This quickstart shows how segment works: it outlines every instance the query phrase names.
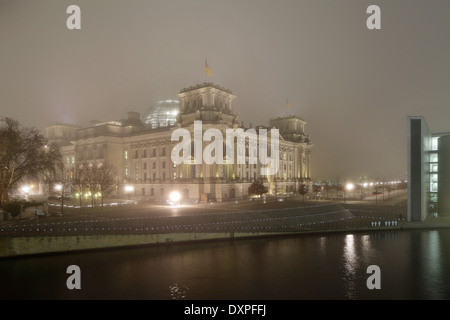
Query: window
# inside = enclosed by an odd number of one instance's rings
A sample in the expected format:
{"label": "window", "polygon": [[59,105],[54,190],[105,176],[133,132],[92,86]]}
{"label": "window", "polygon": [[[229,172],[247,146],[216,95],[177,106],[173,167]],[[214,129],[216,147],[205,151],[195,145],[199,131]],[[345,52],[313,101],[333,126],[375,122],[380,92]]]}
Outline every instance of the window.
{"label": "window", "polygon": [[138,170],[139,169],[139,165],[137,162],[135,165],[135,170]]}
{"label": "window", "polygon": [[161,179],[166,180],[166,174],[167,173],[163,172],[163,178]]}
{"label": "window", "polygon": [[176,180],[176,173],[174,170],[173,175],[173,179]]}
{"label": "window", "polygon": [[166,163],[164,160],[162,163],[162,168],[165,169],[165,165]]}
{"label": "window", "polygon": [[155,181],[156,179],[156,173],[153,173],[152,176],[152,180]]}
{"label": "window", "polygon": [[438,139],[440,138],[436,137],[433,137],[431,141],[431,150],[438,150]]}
{"label": "window", "polygon": [[103,149],[101,146],[98,150],[98,158],[103,158],[104,157],[103,153]]}
{"label": "window", "polygon": [[70,162],[70,160],[68,156],[66,159],[66,163],[69,164]]}
{"label": "window", "polygon": [[146,158],[147,158],[147,149],[144,149],[143,153],[143,157]]}
{"label": "window", "polygon": [[287,154],[285,151],[283,154],[283,160],[287,160]]}
{"label": "window", "polygon": [[150,196],[154,196],[154,188],[151,188],[150,191]]}
{"label": "window", "polygon": [[139,173],[136,173],[135,176],[135,181],[138,181],[139,179]]}
{"label": "window", "polygon": [[125,176],[128,176],[128,169],[129,168],[125,167]]}
{"label": "window", "polygon": [[153,162],[152,164],[152,168],[155,169],[156,169],[156,162]]}
{"label": "window", "polygon": [[436,153],[430,153],[430,162],[438,162],[438,154]]}
{"label": "window", "polygon": [[137,159],[138,157],[138,150],[135,150],[134,158]]}
{"label": "window", "polygon": [[147,173],[144,173],[144,181],[147,181]]}
{"label": "window", "polygon": [[156,157],[156,150],[154,147],[152,150],[152,157]]}
{"label": "window", "polygon": [[165,156],[166,154],[166,149],[164,148],[162,148],[162,156]]}
{"label": "window", "polygon": [[73,165],[75,163],[75,159],[72,155],[71,161]]}
{"label": "window", "polygon": [[147,168],[147,164],[145,161],[143,164],[143,169],[146,170]]}
{"label": "window", "polygon": [[128,158],[128,153],[126,149],[124,152],[124,159],[127,160]]}

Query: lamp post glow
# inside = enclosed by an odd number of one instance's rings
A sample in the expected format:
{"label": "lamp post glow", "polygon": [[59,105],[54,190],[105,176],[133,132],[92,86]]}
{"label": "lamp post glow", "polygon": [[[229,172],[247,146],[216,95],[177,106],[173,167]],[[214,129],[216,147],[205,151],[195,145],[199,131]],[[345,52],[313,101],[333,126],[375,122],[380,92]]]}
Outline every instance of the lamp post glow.
{"label": "lamp post glow", "polygon": [[134,192],[135,189],[134,186],[130,185],[126,185],[124,188],[125,193],[129,196],[127,197],[130,198],[130,194]]}
{"label": "lamp post glow", "polygon": [[344,189],[344,204],[345,202],[345,190],[350,191],[352,191],[354,188],[354,184],[352,183],[347,183]]}
{"label": "lamp post glow", "polygon": [[172,202],[177,203],[179,202],[181,198],[181,194],[179,192],[175,191],[174,191],[170,193],[169,198]]}

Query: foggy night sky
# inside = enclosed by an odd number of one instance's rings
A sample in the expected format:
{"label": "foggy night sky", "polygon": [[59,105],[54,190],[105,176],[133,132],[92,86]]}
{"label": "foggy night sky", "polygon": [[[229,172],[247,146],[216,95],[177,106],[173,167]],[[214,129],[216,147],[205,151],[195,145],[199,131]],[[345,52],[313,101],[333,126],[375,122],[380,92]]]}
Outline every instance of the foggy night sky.
{"label": "foggy night sky", "polygon": [[[296,113],[307,121],[306,130],[314,145],[312,157],[312,179],[373,177],[406,178],[407,162],[407,115],[425,116],[432,132],[450,131],[450,1],[319,0],[315,1],[288,0],[126,0],[0,0],[0,116],[16,118],[23,125],[41,129],[58,121],[87,126],[91,120],[106,121],[124,119],[128,110],[143,113],[158,100],[173,98],[185,87],[209,81],[229,89],[237,96],[234,108],[246,125],[268,125],[269,118]],[[381,7],[381,30],[367,30],[367,7],[373,3]],[[81,7],[81,30],[68,30],[66,9],[71,3]],[[206,58],[214,74],[206,80],[204,68]],[[293,108],[286,109],[286,98]]]}

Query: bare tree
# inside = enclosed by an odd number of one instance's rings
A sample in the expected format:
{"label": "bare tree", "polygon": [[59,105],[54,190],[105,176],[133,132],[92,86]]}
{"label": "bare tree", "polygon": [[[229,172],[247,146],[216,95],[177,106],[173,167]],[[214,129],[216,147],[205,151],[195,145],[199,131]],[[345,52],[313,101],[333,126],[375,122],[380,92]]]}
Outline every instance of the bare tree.
{"label": "bare tree", "polygon": [[62,161],[58,161],[56,165],[57,169],[52,176],[48,178],[48,190],[50,195],[55,197],[60,200],[61,206],[61,214],[65,213],[64,212],[64,204],[73,186],[73,178],[72,174],[70,170],[66,170]]}
{"label": "bare tree", "polygon": [[105,162],[101,162],[95,164],[91,163],[86,165],[82,165],[77,172],[74,184],[77,190],[80,194],[80,208],[81,206],[81,199],[83,194],[88,195],[90,198],[92,207],[96,205],[96,199],[99,198],[102,208],[104,203],[104,198],[116,190],[117,182],[116,184],[117,172],[115,167]]}
{"label": "bare tree", "polygon": [[19,122],[10,118],[4,118],[1,120],[0,133],[0,206],[4,206],[9,200],[8,193],[17,189],[22,181],[27,178],[36,178],[45,179],[50,176],[55,172],[58,161],[62,161],[60,151],[56,144],[49,144],[42,134],[35,128],[27,128],[20,125]]}
{"label": "bare tree", "polygon": [[101,203],[102,209],[104,202],[104,198],[111,194],[112,192],[116,190],[117,186],[117,171],[115,167],[106,162],[102,162],[95,169],[94,173],[95,179],[98,185],[98,189],[100,193]]}
{"label": "bare tree", "polygon": [[79,199],[80,212],[82,209],[82,199],[87,190],[87,187],[86,182],[84,176],[84,168],[85,167],[81,166],[75,171],[73,178],[72,186],[75,193]]}

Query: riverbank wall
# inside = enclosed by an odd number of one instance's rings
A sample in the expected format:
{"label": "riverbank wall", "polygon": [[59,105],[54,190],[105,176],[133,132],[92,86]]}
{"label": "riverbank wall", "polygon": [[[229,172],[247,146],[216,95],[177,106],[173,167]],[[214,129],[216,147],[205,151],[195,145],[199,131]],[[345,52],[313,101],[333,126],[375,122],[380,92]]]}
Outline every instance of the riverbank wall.
{"label": "riverbank wall", "polygon": [[107,235],[53,236],[36,236],[32,237],[28,236],[4,237],[0,237],[0,258],[17,257],[23,256],[73,252],[99,249],[116,248],[120,248],[132,246],[165,245],[179,243],[228,240],[286,235],[292,234],[284,232],[224,232],[220,233],[174,233],[152,234]]}

